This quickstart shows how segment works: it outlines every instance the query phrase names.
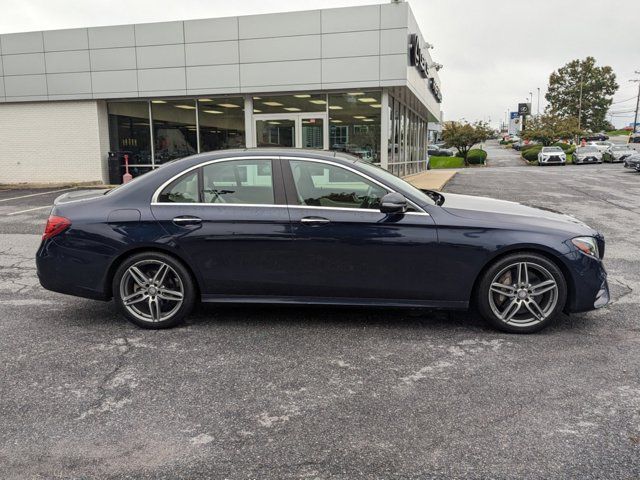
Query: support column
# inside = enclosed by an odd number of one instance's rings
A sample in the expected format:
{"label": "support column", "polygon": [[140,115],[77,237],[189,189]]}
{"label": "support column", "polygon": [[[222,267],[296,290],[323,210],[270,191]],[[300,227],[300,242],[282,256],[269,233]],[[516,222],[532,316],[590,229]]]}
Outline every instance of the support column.
{"label": "support column", "polygon": [[388,170],[389,155],[389,131],[391,120],[389,117],[389,94],[387,88],[383,88],[381,98],[381,110],[380,143],[380,166],[386,170]]}
{"label": "support column", "polygon": [[255,137],[253,115],[253,97],[250,95],[245,95],[244,98],[245,127],[245,142],[247,148],[255,148],[256,144]]}

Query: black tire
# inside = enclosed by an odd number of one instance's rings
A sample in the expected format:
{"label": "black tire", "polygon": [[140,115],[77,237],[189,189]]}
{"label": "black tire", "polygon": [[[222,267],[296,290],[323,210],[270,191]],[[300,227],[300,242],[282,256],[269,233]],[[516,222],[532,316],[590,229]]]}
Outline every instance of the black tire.
{"label": "black tire", "polygon": [[[112,284],[113,298],[121,312],[129,321],[142,328],[149,329],[159,329],[170,328],[182,323],[190,313],[195,305],[197,288],[191,274],[180,261],[169,255],[159,252],[141,252],[125,259],[115,272]],[[140,317],[146,312],[133,313],[123,302],[123,290],[126,289],[127,282],[132,285],[136,283],[128,272],[129,268],[142,262],[151,264],[151,268],[158,262],[164,263],[170,267],[169,271],[171,275],[170,282],[182,289],[182,303],[178,304],[178,300],[160,300],[161,292],[153,296],[154,300],[157,295],[159,304],[171,309],[164,318],[154,321]],[[144,309],[144,300],[141,300],[139,309]],[[140,291],[145,290],[138,285],[134,285]],[[150,276],[154,270],[149,270]],[[147,295],[144,291],[141,295]]]}
{"label": "black tire", "polygon": [[[497,260],[482,274],[476,290],[475,301],[479,312],[490,325],[499,330],[510,333],[533,333],[541,330],[555,321],[564,308],[567,296],[567,285],[563,274],[556,264],[540,254],[528,252],[510,254]],[[551,276],[556,284],[555,292],[551,292],[521,300],[521,303],[538,297],[543,302],[548,294],[550,302],[552,295],[555,299],[555,304],[549,302],[549,310],[544,319],[531,320],[538,323],[517,325],[503,321],[494,311],[495,304],[494,300],[490,299],[491,285],[498,275],[510,266],[519,263],[527,263],[535,274],[536,268],[540,268]],[[531,313],[522,303],[523,306],[518,308],[517,312],[522,312],[513,317],[515,322],[518,315],[525,317]],[[509,298],[505,297],[505,302],[510,302]],[[497,293],[491,293],[494,299]],[[494,307],[490,303],[494,301]]]}

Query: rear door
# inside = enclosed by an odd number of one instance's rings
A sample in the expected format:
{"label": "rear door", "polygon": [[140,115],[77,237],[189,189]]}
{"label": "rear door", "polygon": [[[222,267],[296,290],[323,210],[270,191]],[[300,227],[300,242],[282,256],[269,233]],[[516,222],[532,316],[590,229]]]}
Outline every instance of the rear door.
{"label": "rear door", "polygon": [[152,210],[155,217],[172,236],[177,246],[198,272],[202,282],[202,296],[241,296],[282,295],[287,293],[291,275],[282,259],[286,258],[291,237],[290,221],[285,199],[280,162],[277,157],[252,157],[232,158],[210,162],[183,174],[165,187],[153,201]]}
{"label": "rear door", "polygon": [[379,211],[381,197],[391,190],[354,169],[324,160],[292,158],[282,164],[289,206],[294,241],[290,250],[290,260],[297,266],[295,280],[291,287],[291,294],[310,297],[351,298],[391,299],[436,300],[434,284],[439,276],[434,270],[437,248],[437,234],[435,224],[430,216],[416,207],[404,214],[385,215]]}

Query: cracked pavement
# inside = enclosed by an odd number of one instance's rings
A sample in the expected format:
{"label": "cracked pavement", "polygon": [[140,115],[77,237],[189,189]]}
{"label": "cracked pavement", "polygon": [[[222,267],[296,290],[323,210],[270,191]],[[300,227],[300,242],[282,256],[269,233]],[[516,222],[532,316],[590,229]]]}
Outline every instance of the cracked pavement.
{"label": "cracked pavement", "polygon": [[37,197],[26,203],[0,202],[0,478],[230,478],[326,479],[383,478],[387,479],[432,478],[638,478],[640,474],[640,252],[637,243],[640,231],[640,175],[616,165],[593,166],[484,168],[461,171],[448,185],[446,191],[491,196],[568,212],[601,230],[607,237],[606,261],[614,301],[602,310],[566,317],[539,335],[517,336],[494,332],[472,314],[395,310],[241,306],[201,307],[184,327],[166,331],[141,331],[120,318],[114,305],[59,295],[38,287],[33,258],[48,210],[44,209],[8,217],[7,212],[44,205],[54,197]]}

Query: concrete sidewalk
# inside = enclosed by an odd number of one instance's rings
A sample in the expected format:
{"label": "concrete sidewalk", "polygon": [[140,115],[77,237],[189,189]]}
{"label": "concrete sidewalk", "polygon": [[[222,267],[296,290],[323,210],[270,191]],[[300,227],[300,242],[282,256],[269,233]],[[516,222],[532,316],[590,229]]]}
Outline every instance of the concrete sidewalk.
{"label": "concrete sidewalk", "polygon": [[440,169],[436,170],[432,170],[408,176],[403,179],[420,189],[438,190],[442,190],[449,180],[455,176],[458,171],[454,169]]}

